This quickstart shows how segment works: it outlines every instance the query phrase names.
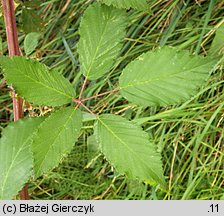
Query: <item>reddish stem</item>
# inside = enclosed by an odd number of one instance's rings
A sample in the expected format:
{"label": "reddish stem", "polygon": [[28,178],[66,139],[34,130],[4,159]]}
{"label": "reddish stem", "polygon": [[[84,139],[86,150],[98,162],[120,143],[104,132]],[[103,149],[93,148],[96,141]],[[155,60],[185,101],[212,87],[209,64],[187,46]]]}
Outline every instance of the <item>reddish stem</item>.
{"label": "reddish stem", "polygon": [[95,95],[91,97],[82,99],[81,102],[82,102],[93,99],[99,97],[104,96],[104,95],[116,92],[120,90],[121,89],[117,88],[106,92]]}
{"label": "reddish stem", "polygon": [[97,115],[93,113],[89,108],[84,105],[80,99],[73,98],[73,101],[77,103],[76,107],[77,109],[80,105],[83,106],[84,110],[85,109],[90,113],[95,116]]}
{"label": "reddish stem", "polygon": [[14,1],[12,0],[2,0],[4,15],[5,20],[7,37],[8,45],[9,56],[18,55],[20,55],[17,33],[16,28],[16,24],[14,8]]}
{"label": "reddish stem", "polygon": [[20,196],[20,200],[29,200],[28,186],[28,184],[26,184],[20,192],[19,194]]}
{"label": "reddish stem", "polygon": [[81,99],[85,88],[88,80],[87,81],[87,77],[86,76],[83,84],[84,85],[82,85],[79,97],[79,101]]}
{"label": "reddish stem", "polygon": [[78,109],[81,104],[83,102],[79,99],[73,98],[73,101],[77,103],[76,105],[76,109],[77,107]]}
{"label": "reddish stem", "polygon": [[85,109],[90,113],[95,116],[97,115],[94,113],[92,112],[94,111],[92,111],[82,103],[80,103],[81,107],[82,105],[84,109]]}
{"label": "reddish stem", "polygon": [[[14,2],[13,0],[2,0],[4,15],[6,29],[7,41],[8,46],[9,56],[13,56],[15,55],[19,56],[20,54],[18,39],[16,27],[15,11]],[[23,112],[23,101],[22,99],[17,97],[15,92],[13,90],[12,94],[13,98],[13,107],[14,117],[14,121],[16,121],[21,118],[23,118],[24,113]],[[29,199],[27,184],[24,188],[20,193],[20,198],[21,200],[25,200]]]}
{"label": "reddish stem", "polygon": [[90,113],[95,116],[97,115],[95,114],[87,107],[82,103],[85,102],[85,101],[93,99],[104,95],[116,92],[120,90],[119,88],[114,89],[103,93],[98,94],[88,98],[81,99],[82,95],[86,85],[87,80],[86,78],[83,84],[82,88],[80,92],[79,98],[77,99],[78,98],[73,98],[73,101],[77,103],[76,106],[77,109],[80,105]]}

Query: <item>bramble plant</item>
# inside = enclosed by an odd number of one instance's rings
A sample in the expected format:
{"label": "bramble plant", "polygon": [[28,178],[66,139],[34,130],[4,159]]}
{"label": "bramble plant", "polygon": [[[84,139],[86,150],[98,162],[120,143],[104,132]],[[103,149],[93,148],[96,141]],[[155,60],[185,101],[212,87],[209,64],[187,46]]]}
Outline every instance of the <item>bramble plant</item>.
{"label": "bramble plant", "polygon": [[[95,114],[85,103],[86,101],[112,93],[120,94],[127,100],[139,106],[163,106],[179,104],[189,99],[208,78],[217,62],[217,59],[191,54],[187,51],[182,51],[172,47],[162,47],[144,53],[127,65],[123,70],[119,79],[119,83],[114,89],[87,98],[83,97],[88,82],[94,81],[102,78],[109,72],[122,47],[122,42],[125,36],[128,20],[125,10],[133,7],[138,10],[147,10],[146,0],[102,0],[89,6],[83,16],[80,26],[80,38],[78,46],[80,69],[85,78],[78,95],[74,88],[58,71],[50,69],[43,64],[25,57],[0,57],[0,64],[8,84],[13,86],[20,97],[35,105],[56,107],[54,112],[47,116],[26,118],[10,124],[3,131],[0,143],[0,199],[12,199],[29,179],[31,175],[36,178],[55,168],[72,149],[82,132],[83,109],[92,115],[95,122],[94,127],[94,135],[104,156],[118,172],[130,178],[139,179],[147,184],[159,185],[162,190],[167,190],[166,182],[163,172],[161,156],[152,140],[150,140],[147,133],[139,125],[120,116],[112,114]],[[28,55],[32,52],[27,47]]]}

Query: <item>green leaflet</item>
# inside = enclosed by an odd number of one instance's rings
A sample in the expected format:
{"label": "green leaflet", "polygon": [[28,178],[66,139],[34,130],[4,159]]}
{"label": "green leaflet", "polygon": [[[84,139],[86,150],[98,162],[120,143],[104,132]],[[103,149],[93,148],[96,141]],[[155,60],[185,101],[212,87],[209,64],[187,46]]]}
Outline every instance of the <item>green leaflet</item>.
{"label": "green leaflet", "polygon": [[37,177],[52,169],[57,166],[61,162],[62,158],[68,154],[71,150],[78,138],[82,124],[82,114],[80,110],[76,108],[72,107],[68,107],[57,111],[49,116],[40,126],[36,134],[33,138],[32,149],[34,160],[34,173],[35,177]]}
{"label": "green leaflet", "polygon": [[166,185],[163,174],[161,159],[161,157],[158,152],[156,152],[154,144],[150,142],[147,133],[143,131],[140,127],[135,125],[126,119],[119,116],[111,115],[103,115],[99,117],[94,129],[96,137],[100,145],[100,149],[112,165],[116,168],[118,172],[126,174],[129,178],[137,178],[143,181],[149,182],[152,184],[160,184],[163,189]]}
{"label": "green leaflet", "polygon": [[209,76],[217,61],[216,60],[203,57],[190,55],[188,51],[177,51],[175,48],[164,47],[143,54],[131,63],[124,69],[120,79],[120,84],[121,94],[128,100],[142,106],[151,106],[155,105],[162,106],[176,104],[178,104],[190,98],[205,81]]}
{"label": "green leaflet", "polygon": [[126,15],[125,11],[103,5],[98,4],[100,3],[94,3],[88,7],[82,19],[80,26],[80,40],[78,46],[78,50],[81,67],[81,71],[87,78],[91,80],[95,80],[101,77],[110,70],[116,57],[117,57],[122,46],[121,41],[125,38],[126,19]]}
{"label": "green leaflet", "polygon": [[150,8],[149,7],[146,0],[97,0],[100,2],[107,4],[108,6],[112,5],[118,8],[122,8],[127,9],[133,8],[141,11],[145,11]]}
{"label": "green leaflet", "polygon": [[213,39],[211,47],[209,51],[209,55],[213,55],[213,56],[222,54],[223,56],[224,52],[224,23],[216,30],[216,34],[214,39]]}
{"label": "green leaflet", "polygon": [[24,50],[27,56],[31,54],[34,51],[38,44],[38,41],[40,37],[40,33],[34,32],[30,32],[32,33],[27,34],[24,40]]}
{"label": "green leaflet", "polygon": [[39,117],[35,118],[29,118],[20,120],[9,124],[6,129],[3,130],[3,134],[0,140],[0,200],[12,199],[19,191],[28,180],[32,172],[32,156],[31,149],[32,137],[37,128],[44,119],[43,117]]}
{"label": "green leaflet", "polygon": [[75,95],[74,89],[70,83],[60,74],[54,70],[49,70],[45,65],[33,60],[29,60],[23,57],[16,56],[11,58],[4,56],[0,56],[0,65],[2,65],[4,74],[8,83],[13,85],[17,93],[28,101],[37,105],[55,106],[59,106],[70,102]]}
{"label": "green leaflet", "polygon": [[87,142],[87,148],[89,152],[95,152],[95,153],[99,151],[99,146],[96,140],[96,139],[95,135],[92,135],[88,137]]}

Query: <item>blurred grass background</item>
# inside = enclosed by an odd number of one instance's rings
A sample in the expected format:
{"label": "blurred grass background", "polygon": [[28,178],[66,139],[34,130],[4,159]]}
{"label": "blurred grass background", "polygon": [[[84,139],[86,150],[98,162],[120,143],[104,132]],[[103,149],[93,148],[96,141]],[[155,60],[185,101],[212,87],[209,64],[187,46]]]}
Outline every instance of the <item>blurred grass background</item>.
{"label": "blurred grass background", "polygon": [[[158,107],[142,108],[126,102],[122,97],[116,94],[110,94],[105,97],[88,101],[87,105],[97,113],[112,113],[119,114],[142,125],[156,144],[163,157],[164,171],[169,187],[168,192],[162,192],[158,188],[149,186],[134,180],[130,180],[119,174],[114,170],[97,150],[95,140],[91,135],[93,131],[93,123],[87,114],[85,115],[83,132],[77,144],[69,156],[56,169],[35,181],[31,180],[29,184],[29,191],[32,199],[148,199],[152,200],[163,199],[224,199],[224,114],[224,96],[223,92],[224,82],[223,65],[221,64],[206,83],[193,98],[181,105],[162,108]],[[142,53],[157,47],[166,45],[188,50],[192,53],[206,55],[210,47],[215,34],[215,30],[224,22],[224,2],[220,0],[174,0],[160,1],[149,1],[151,12],[140,12],[133,10],[128,11],[129,17],[129,24],[123,48],[110,73],[101,80],[89,82],[85,94],[85,98],[116,87],[121,70],[131,61]],[[37,0],[34,9],[40,20],[35,24],[40,27],[41,35],[37,49],[32,53],[31,57],[39,60],[52,68],[57,68],[73,85],[78,92],[83,82],[83,77],[80,73],[77,50],[77,44],[79,37],[78,31],[81,16],[92,0],[70,0],[62,1],[58,0],[42,1]],[[12,112],[12,104],[9,91],[0,71],[0,131],[13,119]],[[25,36],[21,8],[19,6],[16,11],[20,46],[23,53],[23,43]],[[0,34],[2,41],[0,48],[0,53],[7,54],[6,38],[3,18],[0,17]],[[27,114],[32,115],[48,112],[51,108],[45,107],[28,107]],[[31,18],[29,22],[35,22]]]}

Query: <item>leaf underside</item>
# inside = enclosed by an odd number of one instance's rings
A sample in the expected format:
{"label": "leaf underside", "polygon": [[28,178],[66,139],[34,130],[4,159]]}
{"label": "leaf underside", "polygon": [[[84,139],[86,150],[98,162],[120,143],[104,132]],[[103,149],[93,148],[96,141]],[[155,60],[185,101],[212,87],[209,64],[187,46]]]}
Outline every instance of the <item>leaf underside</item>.
{"label": "leaf underside", "polygon": [[41,175],[57,166],[61,161],[72,149],[74,145],[78,138],[82,124],[82,114],[80,110],[73,107],[68,107],[64,109],[57,111],[49,116],[40,126],[36,134],[33,138],[32,149],[34,160],[34,173],[35,177],[39,177]]}
{"label": "leaf underside", "polygon": [[9,124],[6,129],[3,130],[3,134],[0,143],[0,199],[3,200],[12,199],[19,191],[28,180],[31,175],[32,171],[32,156],[31,149],[32,137],[37,128],[44,119],[39,117],[37,118],[29,118],[20,120],[14,123]]}
{"label": "leaf underside", "polygon": [[141,11],[145,11],[149,8],[146,0],[97,0],[100,2],[104,3],[109,6],[112,5],[118,8],[122,8],[127,9],[133,8]]}
{"label": "leaf underside", "polygon": [[125,36],[126,20],[126,15],[125,11],[99,4],[100,3],[94,3],[87,8],[81,22],[80,27],[80,40],[78,46],[78,50],[81,67],[81,72],[90,80],[95,80],[101,77],[110,70],[113,65],[115,59],[118,55],[121,49],[122,45],[121,43]]}
{"label": "leaf underside", "polygon": [[0,56],[0,65],[2,65],[4,74],[8,83],[8,84],[12,84],[16,91],[20,96],[24,98],[28,101],[37,105],[58,106],[69,103],[75,95],[74,89],[70,83],[60,74],[54,70],[49,70],[45,65],[38,62],[21,57],[15,56],[11,58],[4,56]]}
{"label": "leaf underside", "polygon": [[137,126],[122,117],[113,115],[102,115],[98,120],[95,126],[95,134],[100,146],[101,150],[110,163],[116,168],[118,172],[125,174],[130,178],[136,178],[142,181],[148,182],[152,184],[159,184],[165,188],[165,182],[162,169],[161,156],[156,152],[155,147],[149,140],[147,133]]}
{"label": "leaf underside", "polygon": [[164,47],[145,53],[132,62],[124,69],[120,78],[120,84],[121,94],[128,100],[142,106],[152,106],[156,105],[161,106],[178,104],[187,100],[196,93],[198,88],[207,80],[217,60],[211,59],[204,57],[191,55],[186,51],[178,51],[174,48]]}

